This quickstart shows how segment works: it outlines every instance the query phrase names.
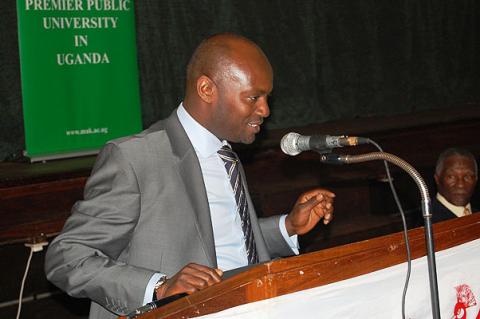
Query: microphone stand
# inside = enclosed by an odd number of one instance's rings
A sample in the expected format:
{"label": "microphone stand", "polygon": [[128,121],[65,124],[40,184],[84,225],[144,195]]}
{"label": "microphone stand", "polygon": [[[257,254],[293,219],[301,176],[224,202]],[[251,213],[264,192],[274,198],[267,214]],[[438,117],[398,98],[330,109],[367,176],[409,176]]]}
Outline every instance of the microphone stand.
{"label": "microphone stand", "polygon": [[373,152],[371,153],[356,155],[341,155],[329,153],[327,154],[321,154],[321,161],[325,163],[334,164],[350,164],[376,160],[385,160],[401,168],[409,174],[414,180],[420,191],[421,197],[422,211],[424,219],[425,231],[425,236],[427,252],[427,259],[429,276],[432,313],[434,319],[440,319],[439,300],[437,278],[435,256],[431,218],[432,216],[430,210],[430,199],[428,190],[426,185],[420,174],[409,164],[400,158],[392,154],[383,152]]}

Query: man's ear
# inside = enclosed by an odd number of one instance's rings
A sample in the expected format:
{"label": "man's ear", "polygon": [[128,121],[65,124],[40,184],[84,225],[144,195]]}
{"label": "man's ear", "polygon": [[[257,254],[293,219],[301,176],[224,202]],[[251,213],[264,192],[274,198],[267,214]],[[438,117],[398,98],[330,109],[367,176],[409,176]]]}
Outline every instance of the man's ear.
{"label": "man's ear", "polygon": [[204,75],[201,75],[197,80],[197,85],[196,87],[198,96],[207,103],[212,103],[216,97],[217,92],[217,88],[215,84],[208,76]]}
{"label": "man's ear", "polygon": [[439,177],[435,172],[434,177],[434,179],[437,186],[439,185]]}

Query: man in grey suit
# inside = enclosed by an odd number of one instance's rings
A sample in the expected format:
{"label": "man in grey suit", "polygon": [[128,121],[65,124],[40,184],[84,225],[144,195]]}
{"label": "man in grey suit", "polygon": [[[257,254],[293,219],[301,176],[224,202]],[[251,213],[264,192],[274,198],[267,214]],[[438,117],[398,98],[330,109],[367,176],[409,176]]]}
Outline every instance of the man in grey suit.
{"label": "man in grey suit", "polygon": [[[100,153],[85,187],[84,199],[75,204],[61,234],[54,239],[47,252],[45,269],[48,279],[72,296],[91,298],[90,318],[114,318],[118,315],[123,315],[147,302],[181,293],[191,294],[221,281],[223,271],[298,253],[297,235],[309,232],[321,219],[326,225],[333,217],[333,193],[323,189],[315,189],[301,195],[288,215],[257,219],[240,166],[240,187],[231,186],[230,173],[225,170],[226,165],[217,152],[222,147],[229,149],[229,142],[249,144],[253,142],[263,121],[269,114],[267,99],[272,90],[273,74],[271,65],[261,49],[248,39],[232,34],[219,34],[204,40],[195,51],[188,65],[186,91],[183,103],[166,119],[156,123],[142,133],[108,142]],[[236,191],[240,189],[244,202],[239,204]],[[242,217],[238,211],[241,205],[248,214]]]}

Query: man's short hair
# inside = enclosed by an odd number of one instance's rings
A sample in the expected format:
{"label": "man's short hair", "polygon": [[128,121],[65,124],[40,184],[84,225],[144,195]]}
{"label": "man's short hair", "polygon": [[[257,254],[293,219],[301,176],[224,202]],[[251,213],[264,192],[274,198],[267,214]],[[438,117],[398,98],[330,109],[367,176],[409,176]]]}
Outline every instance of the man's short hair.
{"label": "man's short hair", "polygon": [[457,147],[453,147],[445,150],[440,154],[437,160],[435,171],[435,175],[440,175],[444,168],[444,162],[448,157],[453,156],[460,156],[469,158],[473,161],[474,165],[475,173],[476,178],[478,175],[478,171],[477,162],[475,157],[469,150],[462,148]]}
{"label": "man's short hair", "polygon": [[187,83],[195,81],[198,76],[205,75],[215,78],[219,70],[223,64],[227,63],[228,57],[233,51],[229,44],[224,41],[218,40],[224,37],[240,40],[250,43],[259,49],[257,45],[246,37],[232,33],[226,32],[212,35],[202,41],[195,50],[190,59],[187,66],[187,72],[186,77]]}

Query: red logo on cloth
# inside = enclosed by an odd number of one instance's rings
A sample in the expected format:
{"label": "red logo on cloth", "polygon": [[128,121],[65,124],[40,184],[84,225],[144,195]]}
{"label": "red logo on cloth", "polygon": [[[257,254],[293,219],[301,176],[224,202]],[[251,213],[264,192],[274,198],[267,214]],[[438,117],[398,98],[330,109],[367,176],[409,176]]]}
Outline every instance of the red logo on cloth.
{"label": "red logo on cloth", "polygon": [[[464,284],[455,287],[457,294],[457,302],[454,308],[452,319],[467,319],[467,315],[466,310],[469,307],[477,305],[475,298],[471,289],[468,285]],[[480,319],[480,312],[476,315],[476,319]]]}

